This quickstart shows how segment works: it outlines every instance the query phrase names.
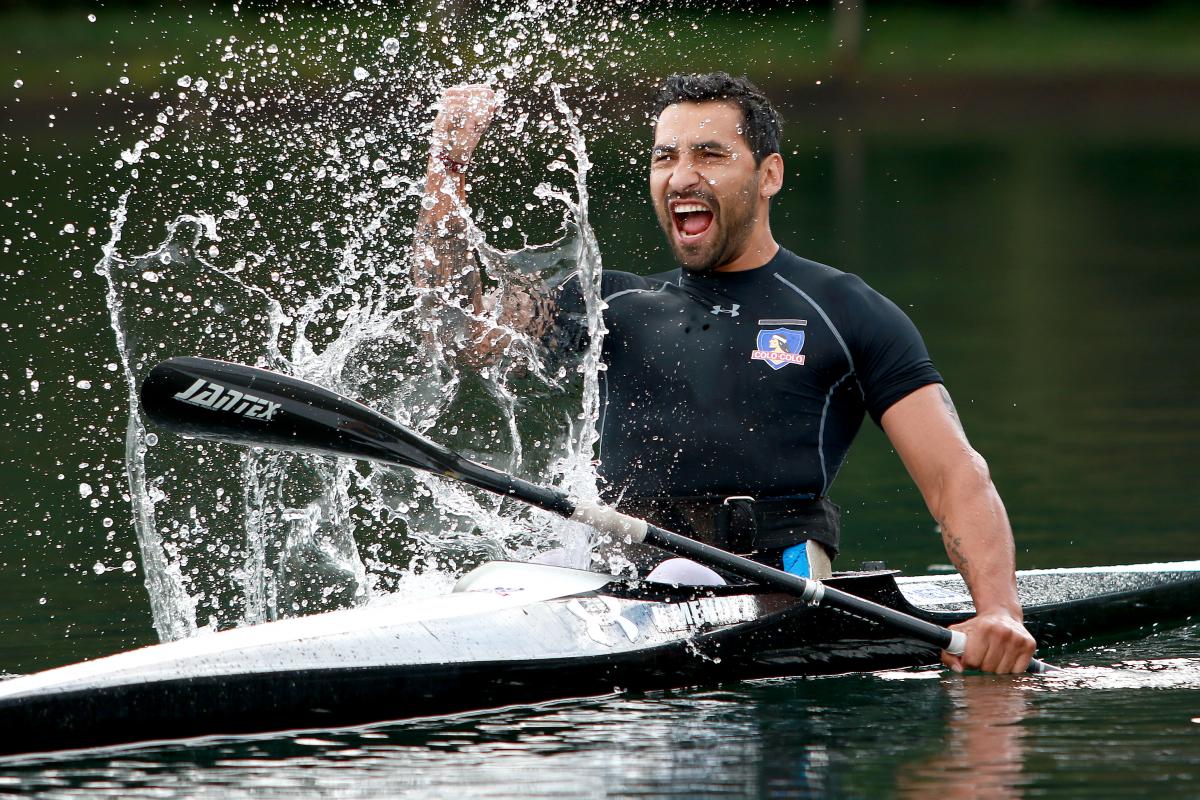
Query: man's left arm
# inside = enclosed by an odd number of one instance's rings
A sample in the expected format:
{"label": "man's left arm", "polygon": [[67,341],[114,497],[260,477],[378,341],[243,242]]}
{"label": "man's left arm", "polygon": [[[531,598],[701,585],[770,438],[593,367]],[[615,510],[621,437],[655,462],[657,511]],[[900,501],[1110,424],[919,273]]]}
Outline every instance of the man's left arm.
{"label": "man's left arm", "polygon": [[925,499],[928,508],[939,525],[948,556],[963,577],[975,601],[976,617],[953,627],[967,634],[967,651],[960,657],[943,653],[943,662],[956,672],[966,668],[998,673],[1024,672],[1035,649],[1035,641],[1023,625],[1023,615],[1016,592],[1013,536],[1005,508],[992,482],[986,462],[969,444],[947,389],[940,384],[931,384],[912,392],[888,408],[881,418],[882,426]]}

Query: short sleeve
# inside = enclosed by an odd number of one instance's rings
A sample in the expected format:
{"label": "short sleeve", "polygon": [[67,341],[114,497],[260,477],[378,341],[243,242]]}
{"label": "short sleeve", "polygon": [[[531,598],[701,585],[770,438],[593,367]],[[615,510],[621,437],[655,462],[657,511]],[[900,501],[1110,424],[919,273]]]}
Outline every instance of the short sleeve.
{"label": "short sleeve", "polygon": [[[587,330],[586,305],[578,271],[569,275],[559,285],[550,288],[555,304],[554,324],[546,337],[546,344],[551,351],[576,352],[583,350],[588,343]],[[631,289],[656,288],[663,281],[618,271],[603,271],[601,278],[601,297],[607,298],[619,292]]]}
{"label": "short sleeve", "polygon": [[912,392],[927,385],[940,383],[944,380],[933,364],[921,335],[914,324],[900,308],[856,277],[846,276],[854,278],[850,289],[848,313],[848,342],[859,383],[862,388],[866,410],[877,425],[881,425],[882,416],[891,406]]}

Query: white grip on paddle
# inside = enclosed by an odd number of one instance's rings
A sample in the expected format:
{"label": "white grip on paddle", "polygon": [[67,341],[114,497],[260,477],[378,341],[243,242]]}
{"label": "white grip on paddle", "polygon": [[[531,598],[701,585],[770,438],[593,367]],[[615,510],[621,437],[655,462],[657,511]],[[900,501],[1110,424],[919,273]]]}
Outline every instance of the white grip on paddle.
{"label": "white grip on paddle", "polygon": [[576,506],[570,519],[590,526],[602,532],[621,537],[628,536],[631,542],[638,543],[645,541],[647,530],[647,522],[626,515],[607,506],[581,500]]}
{"label": "white grip on paddle", "polygon": [[952,631],[950,644],[944,649],[949,653],[960,657],[965,651],[967,640],[966,634],[959,631]]}

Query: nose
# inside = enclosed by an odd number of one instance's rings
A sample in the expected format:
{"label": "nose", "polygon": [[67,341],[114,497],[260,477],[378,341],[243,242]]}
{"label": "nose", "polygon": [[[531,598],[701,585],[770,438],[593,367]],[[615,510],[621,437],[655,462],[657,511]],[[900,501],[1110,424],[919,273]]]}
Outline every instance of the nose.
{"label": "nose", "polygon": [[671,171],[668,183],[668,191],[674,193],[682,193],[694,188],[704,181],[693,160],[687,157],[683,157],[678,159]]}

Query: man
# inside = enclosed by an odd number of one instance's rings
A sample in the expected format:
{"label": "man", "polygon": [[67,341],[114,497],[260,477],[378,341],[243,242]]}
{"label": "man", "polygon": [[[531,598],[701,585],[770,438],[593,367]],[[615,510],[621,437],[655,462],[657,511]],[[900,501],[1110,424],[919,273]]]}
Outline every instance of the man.
{"label": "man", "polygon": [[[969,636],[964,656],[942,655],[948,667],[1023,672],[1034,649],[1016,596],[1013,541],[1007,516],[984,461],[969,445],[943,382],[915,328],[901,311],[855,276],[800,258],[777,245],[769,224],[770,201],[784,186],[778,115],[765,96],[747,80],[716,74],[668,77],[660,92],[649,180],[652,202],[680,269],[651,278],[611,271],[604,276],[606,338],[599,470],[607,498],[621,509],[780,568],[820,578],[826,553],[837,553],[840,517],[827,492],[866,413],[882,426],[939,524],[948,555],[969,585],[978,614],[958,627]],[[446,91],[434,128],[426,201],[417,228],[416,284],[444,293],[446,303],[465,297],[470,312],[483,310],[478,277],[466,239],[466,172],[494,108],[490,90],[475,85]],[[534,296],[519,290],[503,300],[501,319],[563,348],[578,340],[579,289],[571,281],[555,293]],[[473,323],[468,352],[504,346],[502,336]]]}

